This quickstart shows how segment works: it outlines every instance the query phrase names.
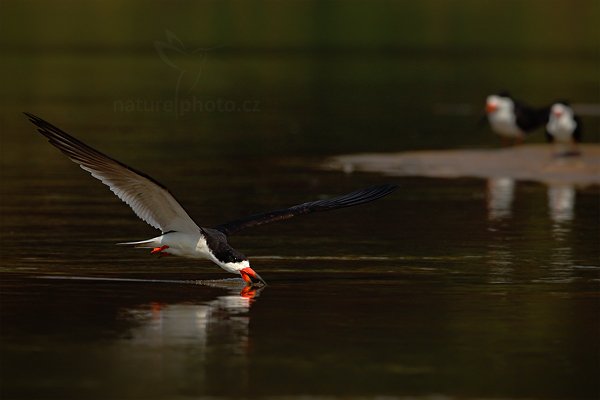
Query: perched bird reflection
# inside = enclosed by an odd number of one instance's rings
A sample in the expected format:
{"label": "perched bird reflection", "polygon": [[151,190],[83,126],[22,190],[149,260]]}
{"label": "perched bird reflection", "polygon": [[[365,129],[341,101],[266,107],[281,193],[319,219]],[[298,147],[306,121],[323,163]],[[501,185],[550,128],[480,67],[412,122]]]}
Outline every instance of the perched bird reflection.
{"label": "perched bird reflection", "polygon": [[551,256],[549,268],[549,273],[547,279],[556,282],[572,282],[574,271],[573,250],[569,238],[572,229],[571,224],[574,217],[574,210],[576,195],[573,185],[565,184],[556,184],[548,187],[548,206],[549,216],[552,221],[552,234],[555,242]]}
{"label": "perched bird reflection", "polygon": [[505,284],[513,282],[514,266],[515,261],[513,252],[511,250],[510,245],[500,242],[498,243],[490,244],[488,247],[488,252],[487,256],[490,274],[489,279],[489,283],[496,284]]}
{"label": "perched bird reflection", "polygon": [[[515,180],[508,177],[496,177],[487,180],[487,201],[488,219],[491,221],[501,221],[512,216],[512,206],[514,198]],[[488,247],[488,260],[490,267],[490,283],[497,284],[503,284],[512,282],[512,277],[514,270],[514,256],[510,248],[509,244],[501,240],[497,241],[493,240]],[[503,235],[497,231],[498,226],[494,224],[488,230]]]}
{"label": "perched bird reflection", "polygon": [[487,200],[488,218],[491,220],[497,220],[510,217],[512,213],[512,205],[514,198],[514,191],[515,183],[514,179],[507,177],[501,177],[499,178],[490,178],[487,182]]}
{"label": "perched bird reflection", "polygon": [[574,186],[566,184],[561,184],[559,185],[552,185],[548,187],[548,205],[550,217],[555,224],[560,224],[571,221],[574,216],[575,194]]}

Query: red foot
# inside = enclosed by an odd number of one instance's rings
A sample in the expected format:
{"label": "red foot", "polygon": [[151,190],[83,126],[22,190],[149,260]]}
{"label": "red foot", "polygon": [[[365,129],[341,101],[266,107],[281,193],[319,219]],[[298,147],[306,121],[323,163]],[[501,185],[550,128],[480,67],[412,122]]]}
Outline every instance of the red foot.
{"label": "red foot", "polygon": [[150,303],[152,315],[156,317],[159,317],[162,309],[163,307],[161,303],[157,302],[152,302]]}
{"label": "red foot", "polygon": [[151,254],[154,254],[159,253],[163,254],[162,252],[166,249],[170,248],[168,247],[170,246],[162,245],[164,246],[153,248],[153,251],[152,249]]}
{"label": "red foot", "polygon": [[258,291],[250,286],[247,286],[243,288],[240,294],[240,296],[245,298],[252,299],[256,296],[256,292]]}

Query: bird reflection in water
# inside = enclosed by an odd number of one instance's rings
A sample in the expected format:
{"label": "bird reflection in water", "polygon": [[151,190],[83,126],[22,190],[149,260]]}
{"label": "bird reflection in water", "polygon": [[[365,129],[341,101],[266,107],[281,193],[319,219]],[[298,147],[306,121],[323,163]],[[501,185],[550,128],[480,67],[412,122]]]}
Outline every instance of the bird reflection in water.
{"label": "bird reflection in water", "polygon": [[550,217],[554,224],[555,229],[561,225],[572,221],[574,216],[575,192],[573,185],[563,184],[558,184],[548,186],[548,205]]}
{"label": "bird reflection in water", "polygon": [[[497,224],[496,222],[504,221],[512,216],[512,205],[514,200],[515,180],[509,177],[495,177],[487,180],[487,196],[486,196],[488,216],[488,220],[494,223],[488,226],[489,231],[501,237],[504,235],[503,230],[504,224]],[[512,278],[514,267],[513,253],[510,248],[510,242],[503,240],[492,240],[488,246],[489,250],[488,254],[490,267],[490,283],[499,284],[508,283],[512,282]]]}
{"label": "bird reflection in water", "polygon": [[[221,281],[201,281],[202,286],[218,287],[226,290],[222,294],[203,302],[189,302],[165,303],[157,302],[147,303],[125,311],[122,316],[133,323],[123,343],[129,348],[152,348],[151,352],[144,352],[144,363],[161,375],[159,379],[177,383],[184,375],[188,380],[178,383],[184,386],[205,390],[228,390],[232,385],[220,387],[232,377],[235,386],[249,386],[248,368],[251,345],[249,333],[250,309],[265,287],[255,288],[246,287],[240,279],[226,279]],[[234,280],[239,281],[237,285],[231,284]]]}
{"label": "bird reflection in water", "polygon": [[[510,178],[492,178],[487,181],[487,200],[488,218],[491,222],[489,229],[497,239],[491,241],[489,248],[489,261],[491,269],[491,283],[506,283],[511,282],[515,261],[511,247],[511,237],[514,226],[506,223],[512,215],[512,206],[514,201],[515,181]],[[572,229],[571,225],[574,218],[574,211],[576,196],[576,191],[573,184],[557,183],[548,185],[547,190],[547,198],[548,214],[551,224],[551,233],[554,240],[547,263],[541,263],[549,266],[547,272],[542,279],[546,281],[559,282],[565,282],[573,279],[573,270],[574,266],[573,253],[569,238]]]}
{"label": "bird reflection in water", "polygon": [[497,177],[488,179],[487,184],[487,200],[488,218],[491,220],[498,220],[510,217],[512,214],[512,205],[514,198],[514,193],[515,183],[514,179],[507,177]]}
{"label": "bird reflection in water", "polygon": [[548,208],[549,216],[552,221],[552,233],[555,243],[550,261],[551,279],[558,282],[570,282],[573,278],[574,268],[573,251],[569,241],[569,236],[571,232],[571,224],[574,218],[574,209],[576,196],[576,192],[573,185],[565,184],[557,184],[548,186]]}
{"label": "bird reflection in water", "polygon": [[242,343],[246,342],[249,318],[248,313],[251,306],[256,300],[264,287],[253,287],[245,286],[243,282],[238,285],[231,285],[231,279],[225,279],[220,281],[200,281],[202,285],[226,289],[227,293],[216,297],[212,300],[196,304],[187,303],[168,304],[159,302],[155,302],[126,311],[127,314],[142,323],[134,328],[131,333],[133,340],[162,343],[168,342],[177,343],[192,341],[196,343],[206,341],[214,327],[218,325],[221,332],[229,330],[235,342]]}

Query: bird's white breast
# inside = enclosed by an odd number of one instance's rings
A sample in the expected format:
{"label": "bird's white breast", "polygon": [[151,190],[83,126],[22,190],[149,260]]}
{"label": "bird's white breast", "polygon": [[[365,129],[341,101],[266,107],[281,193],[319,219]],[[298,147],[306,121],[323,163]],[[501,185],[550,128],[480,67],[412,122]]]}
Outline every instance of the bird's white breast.
{"label": "bird's white breast", "polygon": [[549,134],[558,142],[571,142],[573,133],[576,128],[577,124],[575,120],[568,115],[565,114],[557,118],[557,117],[552,116],[546,127]]}
{"label": "bird's white breast", "polygon": [[201,233],[194,234],[178,232],[172,232],[161,236],[161,245],[165,245],[169,247],[167,252],[174,255],[191,258],[209,259],[213,260],[205,239]]}
{"label": "bird's white breast", "polygon": [[500,109],[495,112],[488,115],[489,121],[492,128],[495,132],[503,136],[514,138],[523,136],[523,132],[519,128],[516,123],[516,117],[514,113],[509,110],[504,109]]}

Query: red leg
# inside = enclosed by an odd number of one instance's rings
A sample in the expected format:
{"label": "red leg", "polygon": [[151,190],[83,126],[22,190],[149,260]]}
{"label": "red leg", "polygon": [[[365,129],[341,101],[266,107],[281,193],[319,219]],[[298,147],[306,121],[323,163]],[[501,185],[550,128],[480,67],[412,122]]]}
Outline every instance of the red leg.
{"label": "red leg", "polygon": [[169,246],[163,245],[164,246],[153,248],[153,251],[152,249],[151,254],[160,253],[164,250],[169,248]]}

